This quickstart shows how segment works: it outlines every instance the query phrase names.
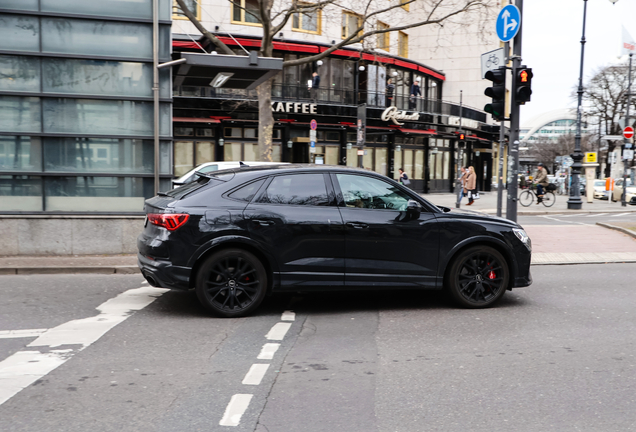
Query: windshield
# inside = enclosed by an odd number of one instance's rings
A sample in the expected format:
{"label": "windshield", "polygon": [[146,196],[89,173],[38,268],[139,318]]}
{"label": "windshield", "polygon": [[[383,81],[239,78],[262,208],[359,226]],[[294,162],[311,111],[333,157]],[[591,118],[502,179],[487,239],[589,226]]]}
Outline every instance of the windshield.
{"label": "windshield", "polygon": [[597,180],[594,182],[594,186],[603,186],[604,188],[605,184],[605,180]]}

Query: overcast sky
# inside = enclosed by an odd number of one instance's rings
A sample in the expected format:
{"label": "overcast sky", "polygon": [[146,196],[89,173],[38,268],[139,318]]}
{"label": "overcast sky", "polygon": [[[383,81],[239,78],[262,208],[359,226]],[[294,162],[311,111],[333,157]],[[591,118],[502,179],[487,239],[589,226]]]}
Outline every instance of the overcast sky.
{"label": "overcast sky", "polygon": [[[571,98],[571,93],[577,89],[579,73],[584,0],[525,0],[524,4],[523,17],[523,38],[522,53],[523,63],[534,70],[532,101],[521,107],[521,123],[528,122],[531,118],[544,112],[559,108],[576,107],[576,101]],[[620,50],[622,45],[621,26],[625,27],[632,36],[636,36],[636,0],[620,0],[614,5],[608,0],[587,0],[587,8],[586,39],[584,65],[584,84],[602,67],[619,62]],[[632,59],[636,66],[636,56]]]}

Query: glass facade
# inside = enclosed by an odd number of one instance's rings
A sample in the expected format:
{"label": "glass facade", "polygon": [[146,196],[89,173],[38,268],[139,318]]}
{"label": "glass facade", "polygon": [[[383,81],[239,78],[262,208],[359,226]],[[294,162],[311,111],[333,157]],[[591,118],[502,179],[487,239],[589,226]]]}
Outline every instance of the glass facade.
{"label": "glass facade", "polygon": [[[142,212],[144,200],[154,195],[154,175],[155,171],[152,47],[152,0],[110,0],[102,2],[79,0],[0,0],[0,7],[8,11],[0,17],[0,100],[0,212]],[[160,72],[160,118],[159,131],[161,139],[158,170],[162,189],[169,189],[172,170],[172,111],[170,70],[165,69]],[[159,0],[160,35],[159,46],[159,61],[170,61],[171,41],[170,24],[172,0]],[[197,151],[208,154],[210,150],[203,147]]]}

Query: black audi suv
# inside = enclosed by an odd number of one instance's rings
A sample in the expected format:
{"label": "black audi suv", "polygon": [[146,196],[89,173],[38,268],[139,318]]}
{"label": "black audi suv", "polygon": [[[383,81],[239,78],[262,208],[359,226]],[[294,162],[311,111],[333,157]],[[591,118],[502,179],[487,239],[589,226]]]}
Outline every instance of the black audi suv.
{"label": "black audi suv", "polygon": [[226,317],[244,316],[254,311],[268,292],[318,290],[419,289],[446,289],[462,307],[477,308],[493,306],[507,289],[530,286],[531,242],[523,229],[514,222],[473,212],[453,210],[435,206],[411,190],[384,176],[365,170],[337,166],[288,164],[278,166],[246,167],[203,174],[194,182],[147,200],[144,230],[138,238],[139,268],[152,286],[183,290],[194,289],[201,303],[214,315]]}

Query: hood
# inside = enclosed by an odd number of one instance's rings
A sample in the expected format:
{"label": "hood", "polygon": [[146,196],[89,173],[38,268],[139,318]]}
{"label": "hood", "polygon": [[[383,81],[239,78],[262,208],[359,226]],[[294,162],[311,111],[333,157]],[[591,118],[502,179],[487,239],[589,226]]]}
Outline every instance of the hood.
{"label": "hood", "polygon": [[[442,206],[438,206],[444,213],[437,215],[441,218],[459,218],[471,220],[477,220],[489,222],[493,222],[507,225],[511,227],[521,227],[518,223],[512,221],[504,218],[475,211],[466,209],[462,209],[450,208]],[[444,210],[449,208],[449,211]]]}

